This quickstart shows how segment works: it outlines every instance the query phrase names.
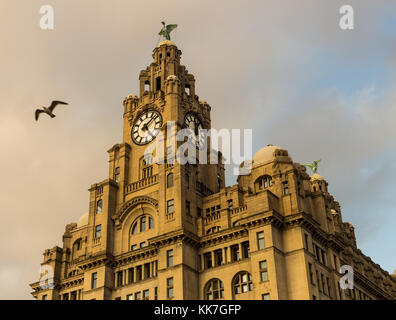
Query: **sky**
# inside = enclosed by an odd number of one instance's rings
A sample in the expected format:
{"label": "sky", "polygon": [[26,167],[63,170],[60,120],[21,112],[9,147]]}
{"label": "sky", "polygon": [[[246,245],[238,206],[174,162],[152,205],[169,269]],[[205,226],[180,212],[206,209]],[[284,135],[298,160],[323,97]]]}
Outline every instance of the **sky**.
{"label": "sky", "polygon": [[[152,62],[152,51],[158,42],[161,21],[179,24],[171,38],[182,51],[182,62],[196,78],[196,94],[212,106],[212,128],[253,129],[253,153],[269,143],[286,148],[295,162],[304,163],[322,158],[318,172],[329,182],[329,191],[341,205],[343,218],[354,225],[359,248],[391,274],[396,268],[396,242],[394,229],[396,222],[396,125],[396,1],[370,0],[329,1],[323,0],[276,1],[252,0],[185,1],[69,0],[24,1],[0,0],[0,140],[2,179],[0,186],[0,299],[31,299],[29,283],[37,281],[43,251],[56,245],[61,246],[65,225],[75,221],[88,210],[90,186],[107,178],[108,148],[122,141],[122,101],[129,93],[138,94],[138,73]],[[68,101],[70,106],[56,108],[57,118],[42,117],[38,123],[34,119],[35,107],[49,104],[52,99]],[[54,30],[42,30],[39,26],[41,5],[51,4],[54,9]],[[339,9],[346,3],[354,8],[354,30],[341,30]],[[231,171],[227,175],[228,184],[236,183]]]}

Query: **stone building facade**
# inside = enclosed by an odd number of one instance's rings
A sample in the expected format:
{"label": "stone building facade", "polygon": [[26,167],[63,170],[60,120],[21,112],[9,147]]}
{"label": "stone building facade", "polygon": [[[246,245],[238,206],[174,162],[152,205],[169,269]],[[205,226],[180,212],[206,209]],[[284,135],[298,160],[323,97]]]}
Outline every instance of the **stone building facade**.
{"label": "stone building facade", "polygon": [[[128,95],[124,102],[123,142],[115,145],[109,150],[109,178],[90,187],[89,212],[80,217],[79,222],[67,225],[63,238],[63,246],[45,250],[43,265],[49,273],[48,287],[43,281],[31,284],[33,296],[38,299],[88,300],[93,299],[356,299],[396,299],[396,277],[383,270],[357,248],[353,226],[342,219],[340,206],[328,192],[327,183],[319,174],[308,175],[304,166],[294,162],[286,150],[269,144],[254,155],[250,175],[239,175],[237,185],[225,187],[224,164],[183,164],[178,163],[154,164],[144,158],[144,149],[157,138],[147,132],[154,128],[163,133],[167,121],[174,121],[178,128],[211,128],[210,106],[196,96],[194,76],[180,63],[181,52],[172,41],[163,41],[153,51],[153,63],[140,73],[140,95]],[[351,265],[354,271],[354,289],[341,289],[339,280],[343,275],[339,273],[341,265]]]}

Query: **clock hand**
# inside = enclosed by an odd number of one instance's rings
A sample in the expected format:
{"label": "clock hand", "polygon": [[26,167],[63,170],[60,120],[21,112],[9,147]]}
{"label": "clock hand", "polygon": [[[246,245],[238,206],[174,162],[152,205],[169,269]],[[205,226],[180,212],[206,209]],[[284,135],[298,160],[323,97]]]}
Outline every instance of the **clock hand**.
{"label": "clock hand", "polygon": [[154,117],[146,124],[147,128],[152,122],[153,121],[156,119],[157,119],[158,116]]}

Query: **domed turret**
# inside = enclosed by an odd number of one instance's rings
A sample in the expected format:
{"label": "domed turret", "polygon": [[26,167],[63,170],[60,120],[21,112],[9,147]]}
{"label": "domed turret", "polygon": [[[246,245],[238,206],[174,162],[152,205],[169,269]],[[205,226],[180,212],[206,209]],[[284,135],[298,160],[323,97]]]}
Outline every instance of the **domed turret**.
{"label": "domed turret", "polygon": [[278,156],[288,156],[288,151],[280,147],[272,145],[267,145],[267,146],[257,151],[253,158],[253,164],[252,162],[253,167],[256,167],[260,165],[268,163],[274,160]]}
{"label": "domed turret", "polygon": [[165,41],[161,41],[157,46],[157,48],[161,47],[163,45],[171,46],[175,46],[176,48],[176,44],[172,41],[168,40],[163,40]]}
{"label": "domed turret", "polygon": [[318,173],[314,173],[311,177],[311,181],[324,181],[324,178],[320,175]]}
{"label": "domed turret", "polygon": [[88,212],[84,214],[83,214],[79,219],[77,223],[77,228],[78,228],[88,225],[89,214]]}

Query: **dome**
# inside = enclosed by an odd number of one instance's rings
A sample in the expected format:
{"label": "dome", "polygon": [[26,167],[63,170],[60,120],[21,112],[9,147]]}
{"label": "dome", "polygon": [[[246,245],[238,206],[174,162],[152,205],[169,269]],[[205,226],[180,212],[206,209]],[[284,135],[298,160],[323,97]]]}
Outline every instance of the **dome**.
{"label": "dome", "polygon": [[84,214],[79,218],[79,219],[77,223],[77,228],[78,228],[88,225],[89,212],[88,214],[88,212]]}
{"label": "dome", "polygon": [[161,41],[157,46],[157,48],[158,48],[163,45],[167,45],[169,46],[173,45],[171,46],[175,46],[177,45],[173,42],[169,40],[163,40],[165,41]]}
{"label": "dome", "polygon": [[169,75],[167,78],[167,80],[178,80],[178,77],[175,75]]}
{"label": "dome", "polygon": [[138,98],[137,95],[133,94],[129,94],[126,98],[127,99],[137,99]]}
{"label": "dome", "polygon": [[273,161],[275,157],[275,151],[277,150],[281,150],[286,151],[282,148],[277,146],[269,145],[267,145],[267,146],[263,148],[256,152],[256,153],[253,157],[253,166],[255,166],[269,162]]}
{"label": "dome", "polygon": [[317,173],[314,173],[311,177],[311,181],[316,181],[320,180],[318,181],[323,181],[324,179],[322,176]]}

